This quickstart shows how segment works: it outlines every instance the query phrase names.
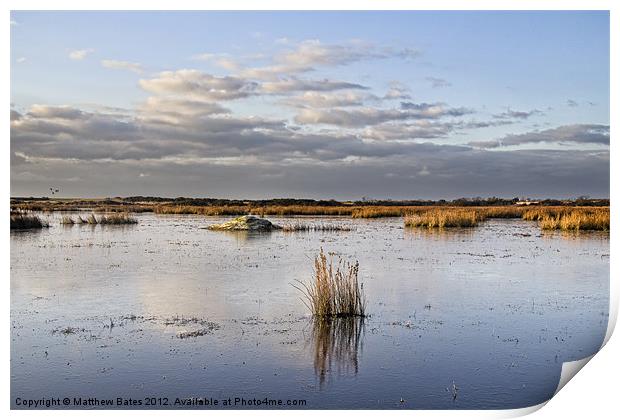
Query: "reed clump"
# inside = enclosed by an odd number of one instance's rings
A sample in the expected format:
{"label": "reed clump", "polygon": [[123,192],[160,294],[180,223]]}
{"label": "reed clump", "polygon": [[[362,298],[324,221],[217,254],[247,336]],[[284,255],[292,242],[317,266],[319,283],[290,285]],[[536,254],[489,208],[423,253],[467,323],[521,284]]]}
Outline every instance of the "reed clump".
{"label": "reed clump", "polygon": [[126,214],[115,214],[107,216],[101,216],[98,221],[99,224],[104,225],[117,225],[136,224],[138,223],[137,219]]}
{"label": "reed clump", "polygon": [[335,265],[332,256],[328,258],[322,248],[314,261],[314,273],[313,280],[308,284],[301,282],[293,286],[302,292],[303,296],[302,300],[311,311],[314,316],[319,318],[340,317],[349,317],[353,316],[366,317],[366,301],[362,286],[358,280],[359,262],[346,262],[341,259]]}
{"label": "reed clump", "polygon": [[573,210],[575,211],[561,213],[556,215],[543,216],[538,222],[541,229],[546,230],[560,230],[573,231],[582,230],[609,231],[610,227],[610,216],[609,211],[593,211]]}
{"label": "reed clump", "polygon": [[66,224],[70,225],[75,224],[103,225],[118,225],[137,224],[138,222],[137,218],[132,217],[127,214],[120,214],[104,215],[97,217],[93,214],[90,215],[85,219],[79,216],[75,219],[66,216],[62,218],[61,224]]}
{"label": "reed clump", "polygon": [[60,223],[63,225],[73,225],[76,223],[74,219],[72,217],[68,216],[63,216]]}
{"label": "reed clump", "polygon": [[16,230],[39,229],[46,227],[49,227],[49,224],[36,215],[18,214],[11,214],[10,219],[10,230]]}
{"label": "reed clump", "polygon": [[349,226],[338,224],[321,223],[317,224],[294,223],[281,226],[284,232],[289,232],[306,231],[310,232],[315,231],[326,231],[330,232],[341,231],[350,231],[353,229]]}
{"label": "reed clump", "polygon": [[442,228],[461,227],[476,227],[480,221],[484,220],[484,216],[475,210],[450,208],[446,209],[438,208],[417,214],[416,213],[410,214],[405,217],[405,226],[410,227]]}

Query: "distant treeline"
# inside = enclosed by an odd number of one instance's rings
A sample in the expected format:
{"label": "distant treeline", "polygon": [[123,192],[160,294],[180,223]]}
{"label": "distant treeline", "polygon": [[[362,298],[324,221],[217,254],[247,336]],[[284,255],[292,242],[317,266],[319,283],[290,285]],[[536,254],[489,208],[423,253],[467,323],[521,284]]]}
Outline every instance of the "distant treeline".
{"label": "distant treeline", "polygon": [[[70,201],[75,205],[92,205],[94,200],[99,205],[108,205],[150,203],[166,204],[180,206],[275,206],[354,206],[358,207],[369,206],[459,206],[463,207],[474,206],[503,206],[528,203],[546,206],[610,206],[610,199],[595,199],[587,197],[581,197],[574,199],[526,199],[517,197],[510,199],[494,197],[484,198],[479,197],[473,198],[460,198],[453,200],[367,200],[348,201],[326,200],[280,198],[260,200],[247,200],[208,198],[193,198],[183,197],[171,198],[147,196],[131,196],[129,197],[119,197],[100,199],[75,199]],[[12,202],[49,201],[50,197],[12,197]],[[64,200],[59,198],[54,200]]]}

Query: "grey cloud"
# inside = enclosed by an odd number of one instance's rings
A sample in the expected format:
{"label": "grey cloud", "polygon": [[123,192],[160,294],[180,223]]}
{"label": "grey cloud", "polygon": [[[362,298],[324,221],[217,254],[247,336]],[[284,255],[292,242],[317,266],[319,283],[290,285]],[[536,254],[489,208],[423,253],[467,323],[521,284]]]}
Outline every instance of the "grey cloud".
{"label": "grey cloud", "polygon": [[429,117],[444,116],[450,116],[457,117],[476,112],[474,110],[466,107],[450,108],[446,108],[446,105],[442,103],[423,103],[401,102],[401,108],[405,110],[418,112],[422,115],[428,115]]}
{"label": "grey cloud", "polygon": [[71,120],[80,119],[86,114],[79,109],[67,106],[51,106],[34,104],[29,110],[28,115],[37,118],[46,118]]}
{"label": "grey cloud", "polygon": [[[214,196],[232,198],[263,198],[273,196],[350,199],[370,195],[380,198],[454,198],[462,196],[513,196],[517,195],[567,197],[578,195],[609,196],[609,153],[594,154],[581,152],[541,151],[531,152],[501,151],[489,152],[458,148],[446,148],[429,145],[418,145],[402,156],[393,155],[371,160],[362,159],[345,162],[339,160],[336,164],[290,161],[226,162],[157,160],[149,159],[138,161],[76,161],[69,165],[61,160],[46,161],[43,166],[33,162],[11,165],[11,190],[26,195],[43,195],[50,181],[76,196],[88,196],[94,193],[104,196],[145,194],[150,195],[177,196],[181,193],[191,196]],[[150,177],[140,178],[139,173],[149,173]],[[392,174],[388,182],[385,177],[388,173]],[[423,178],[419,172],[427,173]]]}
{"label": "grey cloud", "polygon": [[526,119],[532,116],[537,115],[545,115],[541,110],[535,109],[528,111],[517,111],[509,109],[507,111],[499,114],[494,114],[493,117],[499,119],[509,119],[513,118],[518,119]]}
{"label": "grey cloud", "polygon": [[505,146],[517,146],[526,144],[541,143],[557,143],[564,144],[568,143],[583,144],[596,144],[609,147],[610,141],[609,125],[585,124],[574,124],[570,125],[560,126],[556,128],[539,131],[533,131],[522,134],[511,134],[503,137],[497,140],[470,142],[471,146],[482,148],[495,148]]}
{"label": "grey cloud", "polygon": [[18,111],[10,109],[10,121],[16,121],[20,119],[21,119],[22,116]]}
{"label": "grey cloud", "polygon": [[347,127],[365,127],[392,121],[399,121],[419,119],[436,119],[447,116],[459,116],[472,112],[464,108],[447,108],[444,104],[438,103],[431,104],[425,103],[418,104],[410,103],[401,103],[401,109],[356,108],[351,110],[337,109],[331,109],[327,110],[319,109],[302,109],[295,117],[295,122],[302,124],[323,124]]}
{"label": "grey cloud", "polygon": [[434,88],[450,87],[452,84],[446,80],[441,78],[433,77],[426,77],[426,80],[432,84],[430,85]]}
{"label": "grey cloud", "polygon": [[262,93],[271,94],[282,94],[305,91],[306,92],[311,91],[324,92],[340,90],[349,90],[353,89],[366,90],[369,88],[359,84],[342,81],[335,81],[326,79],[322,80],[306,80],[293,78],[271,82],[266,82],[262,84],[261,89]]}

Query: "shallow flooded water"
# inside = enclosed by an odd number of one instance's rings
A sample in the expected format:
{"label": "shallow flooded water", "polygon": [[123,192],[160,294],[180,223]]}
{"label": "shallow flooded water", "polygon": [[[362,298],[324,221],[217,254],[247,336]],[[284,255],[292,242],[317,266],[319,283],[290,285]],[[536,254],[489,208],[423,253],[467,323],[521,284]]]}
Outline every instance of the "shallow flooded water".
{"label": "shallow flooded water", "polygon": [[[351,232],[277,232],[257,234],[208,231],[202,228],[227,218],[139,214],[136,226],[60,226],[59,215],[49,216],[53,227],[37,232],[11,232],[11,406],[17,409],[16,399],[63,398],[138,399],[156,404],[137,408],[180,408],[175,399],[216,398],[221,406],[224,400],[282,399],[284,408],[343,408],[472,409],[526,407],[549,399],[556,388],[563,362],[587,357],[599,349],[606,331],[609,305],[609,235],[605,233],[541,233],[535,223],[518,220],[491,220],[474,229],[439,232],[404,228],[402,219],[302,218],[306,222],[350,224]],[[311,280],[313,259],[321,247],[327,252],[358,261],[370,318],[314,323],[292,282]],[[271,405],[242,405],[240,400],[233,408],[279,408]],[[295,218],[273,218],[274,223],[291,223]]]}

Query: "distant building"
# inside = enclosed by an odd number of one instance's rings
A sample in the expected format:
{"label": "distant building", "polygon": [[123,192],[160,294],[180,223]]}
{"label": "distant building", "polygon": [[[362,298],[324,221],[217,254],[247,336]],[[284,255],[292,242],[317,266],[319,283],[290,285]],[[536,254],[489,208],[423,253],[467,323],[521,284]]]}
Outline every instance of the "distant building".
{"label": "distant building", "polygon": [[535,201],[526,200],[522,201],[518,201],[514,204],[516,205],[523,206],[536,205],[541,203],[539,201]]}

